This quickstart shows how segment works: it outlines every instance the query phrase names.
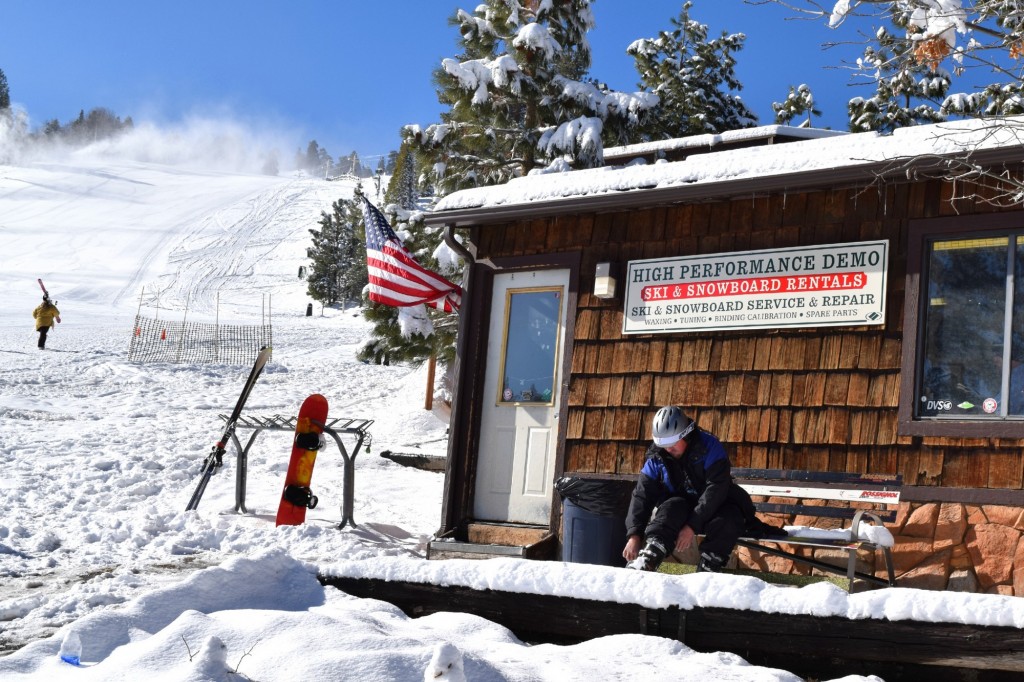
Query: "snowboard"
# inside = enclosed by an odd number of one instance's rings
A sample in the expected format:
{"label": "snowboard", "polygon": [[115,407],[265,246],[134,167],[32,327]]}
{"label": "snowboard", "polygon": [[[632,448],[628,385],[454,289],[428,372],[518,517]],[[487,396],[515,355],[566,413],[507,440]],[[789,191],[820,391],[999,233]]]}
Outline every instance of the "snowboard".
{"label": "snowboard", "polygon": [[265,346],[261,350],[256,359],[233,410],[226,422],[224,432],[207,457],[202,468],[199,481],[195,490],[186,507],[186,511],[196,510],[200,500],[212,475],[223,463],[223,456],[226,450],[227,444],[233,435],[239,418],[247,400],[257,380],[272,354],[271,346]]}
{"label": "snowboard", "polygon": [[292,451],[275,525],[299,525],[305,521],[306,509],[315,508],[318,500],[311,492],[310,483],[317,453],[323,443],[323,433],[328,411],[328,401],[323,395],[313,394],[304,401],[298,414]]}

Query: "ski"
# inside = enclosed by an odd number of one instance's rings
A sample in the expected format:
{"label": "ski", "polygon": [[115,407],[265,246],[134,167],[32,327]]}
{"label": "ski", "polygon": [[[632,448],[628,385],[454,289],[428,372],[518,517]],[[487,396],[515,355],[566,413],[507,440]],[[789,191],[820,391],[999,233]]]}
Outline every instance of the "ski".
{"label": "ski", "polygon": [[204,462],[197,486],[187,506],[186,511],[196,510],[200,500],[212,475],[223,463],[223,457],[228,443],[234,433],[237,422],[248,398],[258,378],[271,356],[271,348],[267,346],[262,348],[257,358],[235,406],[225,425],[225,429],[221,437],[214,446]]}
{"label": "ski", "polygon": [[[41,278],[37,278],[37,281],[43,292],[45,298],[48,299],[50,298],[49,294]],[[61,319],[59,315],[58,315],[54,318],[57,323],[61,323]],[[53,305],[56,306],[57,302],[53,300]]]}

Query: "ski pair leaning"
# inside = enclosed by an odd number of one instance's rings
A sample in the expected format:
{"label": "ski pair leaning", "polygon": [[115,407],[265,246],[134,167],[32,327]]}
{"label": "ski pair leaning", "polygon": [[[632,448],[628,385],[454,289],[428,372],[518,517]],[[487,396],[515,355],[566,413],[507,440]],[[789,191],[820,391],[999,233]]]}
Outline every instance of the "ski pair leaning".
{"label": "ski pair leaning", "polygon": [[204,462],[197,486],[187,506],[186,511],[196,510],[200,500],[215,470],[223,465],[223,457],[228,443],[234,433],[239,418],[247,400],[256,382],[271,356],[272,348],[266,345],[260,352],[248,377],[233,411],[226,422],[225,429],[221,437],[214,446]]}

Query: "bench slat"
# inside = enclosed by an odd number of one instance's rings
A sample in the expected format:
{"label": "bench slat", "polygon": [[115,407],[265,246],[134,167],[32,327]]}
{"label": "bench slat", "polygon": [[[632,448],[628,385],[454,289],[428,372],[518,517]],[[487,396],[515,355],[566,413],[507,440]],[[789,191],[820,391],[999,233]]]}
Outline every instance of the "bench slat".
{"label": "bench slat", "polygon": [[827,500],[837,500],[867,502],[875,504],[898,505],[900,500],[900,490],[873,490],[842,488],[817,488],[793,486],[781,484],[757,484],[741,482],[738,484],[745,489],[751,495],[771,497],[811,498]]}
{"label": "bench slat", "polygon": [[[762,502],[754,502],[755,510],[763,513],[811,516],[833,518],[852,519],[859,510],[854,508],[844,508],[824,506]],[[897,510],[879,510],[873,512],[882,520],[888,522],[896,521]]]}
{"label": "bench slat", "polygon": [[758,479],[771,480],[853,484],[851,485],[871,484],[897,487],[902,486],[902,474],[864,474],[858,473],[771,469],[739,468],[732,468],[731,473],[735,479]]}
{"label": "bench slat", "polygon": [[817,538],[793,536],[775,539],[767,538],[740,537],[748,543],[771,543],[782,545],[828,548],[876,550],[880,547],[876,543],[866,540],[858,540],[835,538]]}

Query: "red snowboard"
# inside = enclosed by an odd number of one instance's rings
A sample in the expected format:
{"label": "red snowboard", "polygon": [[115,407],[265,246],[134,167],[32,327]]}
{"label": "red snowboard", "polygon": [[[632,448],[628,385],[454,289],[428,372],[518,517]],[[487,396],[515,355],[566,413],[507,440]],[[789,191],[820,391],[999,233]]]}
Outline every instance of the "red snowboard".
{"label": "red snowboard", "polygon": [[304,522],[307,508],[312,509],[317,505],[317,498],[312,493],[309,487],[317,453],[322,441],[322,435],[328,412],[328,402],[324,396],[314,393],[303,402],[297,418],[294,443],[276,520],[276,525],[298,525]]}

